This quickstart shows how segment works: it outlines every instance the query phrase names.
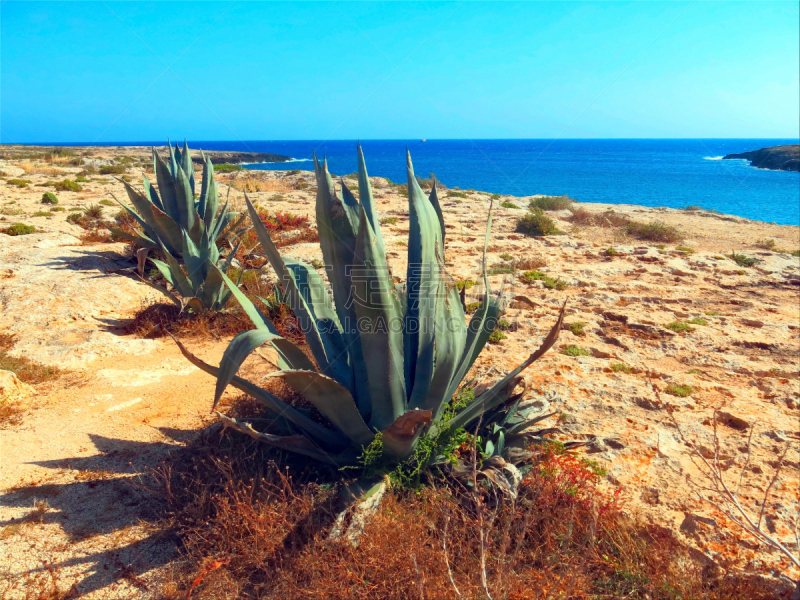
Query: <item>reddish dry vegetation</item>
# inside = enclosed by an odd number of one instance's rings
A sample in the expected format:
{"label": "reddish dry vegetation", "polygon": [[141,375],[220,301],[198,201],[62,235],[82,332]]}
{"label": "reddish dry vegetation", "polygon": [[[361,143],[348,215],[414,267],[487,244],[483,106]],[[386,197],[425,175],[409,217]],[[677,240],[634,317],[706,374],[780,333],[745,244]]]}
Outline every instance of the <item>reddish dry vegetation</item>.
{"label": "reddish dry vegetation", "polygon": [[[235,300],[231,299],[225,311],[216,312],[210,310],[196,311],[192,309],[180,310],[176,305],[158,302],[140,309],[126,328],[128,332],[141,337],[155,338],[164,336],[169,333],[194,337],[230,337],[254,328],[253,324]],[[267,306],[256,295],[258,291],[247,293],[251,300],[262,312],[270,318],[280,334],[301,346],[305,346],[305,339],[296,317],[285,303],[278,306]],[[249,291],[245,282],[245,293]],[[271,295],[271,291],[264,295]]]}
{"label": "reddish dry vegetation", "polygon": [[172,510],[168,525],[180,534],[184,557],[175,563],[160,587],[163,599],[215,600],[268,598],[309,599],[569,598],[574,599],[629,598],[656,600],[748,598],[752,600],[774,598],[772,591],[760,589],[758,580],[737,577],[703,564],[659,527],[640,525],[623,516],[615,496],[600,491],[598,476],[579,459],[552,451],[543,452],[513,502],[484,489],[481,493],[443,481],[417,492],[398,490],[386,496],[355,548],[348,542],[328,540],[333,521],[343,505],[333,483],[339,475],[298,466],[280,470],[271,459],[279,458],[257,443],[223,435],[212,444],[197,448],[158,472],[159,490]]}

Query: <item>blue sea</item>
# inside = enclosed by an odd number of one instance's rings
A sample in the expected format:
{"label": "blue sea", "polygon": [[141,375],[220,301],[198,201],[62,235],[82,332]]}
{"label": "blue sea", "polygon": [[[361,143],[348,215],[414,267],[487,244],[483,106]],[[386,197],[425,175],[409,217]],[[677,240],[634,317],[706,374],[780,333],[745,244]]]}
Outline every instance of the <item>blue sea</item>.
{"label": "blue sea", "polygon": [[[748,151],[770,146],[798,143],[798,139],[706,139],[638,140],[393,140],[361,140],[370,175],[387,177],[396,182],[405,182],[405,149],[410,150],[417,175],[426,177],[432,172],[447,186],[520,196],[536,194],[568,195],[582,202],[618,203],[679,208],[694,205],[756,220],[800,226],[800,173],[755,169],[745,160],[721,160],[722,155]],[[312,152],[327,156],[331,173],[346,174],[356,171],[356,141],[331,141],[292,141],[190,142],[190,148],[267,152],[293,157],[293,162],[251,165],[247,168],[273,170],[300,169],[313,170]]]}

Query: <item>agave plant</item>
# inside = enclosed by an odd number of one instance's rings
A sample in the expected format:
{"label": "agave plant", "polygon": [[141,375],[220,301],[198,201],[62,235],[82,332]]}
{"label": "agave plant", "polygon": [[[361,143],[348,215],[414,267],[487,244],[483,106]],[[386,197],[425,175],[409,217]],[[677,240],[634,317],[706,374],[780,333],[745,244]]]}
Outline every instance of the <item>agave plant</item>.
{"label": "agave plant", "polygon": [[[332,295],[315,269],[304,262],[281,256],[247,197],[246,204],[262,249],[283,284],[286,301],[297,317],[313,356],[313,362],[297,345],[281,337],[271,323],[220,269],[216,269],[257,329],[238,334],[229,344],[218,368],[199,360],[178,342],[181,351],[194,364],[217,378],[214,407],[229,384],[258,399],[278,415],[275,424],[284,426],[283,434],[256,432],[249,424],[219,415],[227,425],[274,445],[335,465],[350,463],[380,434],[384,456],[399,463],[408,457],[423,438],[440,435],[443,430],[474,427],[487,415],[487,424],[509,428],[501,446],[509,448],[511,439],[522,439],[526,426],[536,421],[520,418],[516,408],[522,393],[513,393],[522,380],[520,374],[556,342],[564,310],[541,348],[511,372],[462,407],[450,402],[496,326],[502,301],[491,293],[485,266],[491,219],[491,209],[484,246],[484,299],[468,324],[457,286],[445,269],[445,227],[435,185],[428,196],[419,186],[408,154],[407,167],[410,224],[406,286],[395,285],[388,263],[363,154],[358,146],[358,200],[341,180],[338,193],[325,163],[314,162],[317,184],[316,212],[318,232]],[[250,352],[267,342],[277,351],[279,370],[266,376],[282,379],[290,388],[303,395],[329,422],[322,425],[304,410],[291,405],[235,374]]]}
{"label": "agave plant", "polygon": [[[214,177],[214,169],[210,159],[205,156],[200,195],[195,199],[195,179],[191,156],[185,141],[183,150],[168,144],[170,155],[168,166],[154,149],[153,153],[158,192],[151,184],[147,177],[143,176],[144,194],[122,180],[133,207],[118,201],[123,208],[129,212],[142,228],[142,235],[131,234],[119,229],[111,229],[115,234],[136,244],[145,250],[140,255],[140,266],[148,250],[162,250],[165,260],[149,259],[174,289],[180,293],[183,302],[165,289],[148,281],[179,305],[192,304],[215,310],[223,308],[230,297],[230,292],[219,275],[218,266],[224,273],[228,270],[238,247],[232,249],[221,263],[217,241],[229,239],[241,220],[235,220],[236,214],[227,210],[227,203],[219,210],[218,190]],[[185,266],[184,272],[178,259],[182,259]]]}

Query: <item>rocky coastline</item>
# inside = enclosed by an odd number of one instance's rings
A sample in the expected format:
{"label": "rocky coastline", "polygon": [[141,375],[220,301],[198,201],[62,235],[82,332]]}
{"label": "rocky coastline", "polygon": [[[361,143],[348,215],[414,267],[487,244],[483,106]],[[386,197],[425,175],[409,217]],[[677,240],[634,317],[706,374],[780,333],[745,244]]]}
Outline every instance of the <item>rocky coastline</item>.
{"label": "rocky coastline", "polygon": [[722,160],[739,159],[744,159],[750,161],[751,166],[758,168],[773,170],[794,171],[800,171],[800,145],[786,145],[782,146],[768,147],[753,151],[725,155]]}

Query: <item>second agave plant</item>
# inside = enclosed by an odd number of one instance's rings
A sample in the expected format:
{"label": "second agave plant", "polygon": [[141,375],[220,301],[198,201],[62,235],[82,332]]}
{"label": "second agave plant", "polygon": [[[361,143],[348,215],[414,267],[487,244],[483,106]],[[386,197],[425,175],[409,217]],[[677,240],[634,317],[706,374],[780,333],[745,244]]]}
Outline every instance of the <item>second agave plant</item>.
{"label": "second agave plant", "polygon": [[161,250],[164,260],[150,259],[165,279],[181,295],[180,299],[165,289],[151,283],[179,305],[191,305],[221,311],[232,294],[218,273],[228,271],[237,249],[232,247],[225,260],[221,260],[218,242],[230,239],[237,225],[236,214],[227,210],[227,202],[220,210],[217,184],[214,179],[214,168],[209,157],[204,157],[201,190],[195,199],[196,181],[191,157],[186,141],[182,150],[169,144],[169,165],[153,150],[154,168],[158,189],[152,186],[147,177],[143,176],[143,193],[123,181],[132,206],[120,203],[141,227],[142,232],[137,235],[118,229],[113,230],[115,234],[134,243],[144,249],[144,256],[148,250]]}
{"label": "second agave plant", "polygon": [[[435,186],[427,196],[415,179],[410,154],[407,159],[409,211],[408,265],[405,285],[396,285],[390,272],[364,157],[358,145],[358,200],[342,181],[338,191],[325,163],[314,162],[317,182],[316,219],[330,290],[315,269],[306,263],[280,255],[250,201],[246,199],[252,223],[266,257],[283,284],[286,300],[303,329],[313,360],[292,342],[281,337],[271,323],[221,270],[217,271],[257,328],[240,334],[231,341],[218,367],[208,365],[180,346],[187,359],[217,378],[214,407],[229,383],[262,402],[276,414],[273,431],[257,432],[248,424],[221,416],[227,424],[274,445],[339,466],[352,463],[379,435],[383,453],[390,461],[401,462],[412,453],[421,440],[441,434],[443,429],[472,428],[484,418],[491,422],[496,433],[490,454],[501,454],[527,440],[526,428],[536,421],[518,413],[520,374],[555,343],[564,311],[539,350],[480,395],[461,406],[451,401],[494,329],[501,311],[501,300],[491,293],[485,267],[485,257],[490,227],[488,223],[484,251],[484,295],[479,308],[468,323],[458,289],[445,268],[445,226]],[[312,418],[307,411],[290,405],[235,373],[252,351],[266,342],[278,353],[280,370],[266,376],[280,379],[305,398],[328,420],[326,424]]]}

